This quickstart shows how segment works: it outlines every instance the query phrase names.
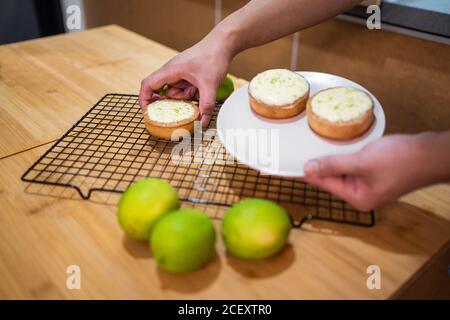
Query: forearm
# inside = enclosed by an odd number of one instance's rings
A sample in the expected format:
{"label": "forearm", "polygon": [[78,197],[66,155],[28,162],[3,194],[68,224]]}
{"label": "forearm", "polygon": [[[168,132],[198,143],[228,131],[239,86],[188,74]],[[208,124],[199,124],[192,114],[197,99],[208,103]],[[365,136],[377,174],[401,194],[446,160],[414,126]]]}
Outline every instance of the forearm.
{"label": "forearm", "polygon": [[211,39],[218,39],[226,46],[226,50],[231,57],[246,49],[267,43],[287,35],[306,28],[321,22],[347,10],[362,1],[360,0],[341,0],[337,1],[323,0],[285,0],[281,1],[273,0],[254,0],[249,2],[246,6],[235,12],[222,21],[207,37]]}
{"label": "forearm", "polygon": [[423,182],[422,181],[423,186],[436,183],[446,182],[450,181],[450,130],[442,132],[430,132],[419,134],[415,136],[417,148],[419,155],[421,166],[422,167],[417,169],[423,171],[424,175]]}

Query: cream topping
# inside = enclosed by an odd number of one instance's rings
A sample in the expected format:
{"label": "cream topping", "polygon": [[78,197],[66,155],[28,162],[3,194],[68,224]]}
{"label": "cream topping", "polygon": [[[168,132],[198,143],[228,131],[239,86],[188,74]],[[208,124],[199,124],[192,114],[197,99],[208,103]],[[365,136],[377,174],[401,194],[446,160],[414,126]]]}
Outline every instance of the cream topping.
{"label": "cream topping", "polygon": [[189,118],[194,116],[195,112],[194,108],[190,103],[183,101],[179,100],[163,99],[154,102],[148,105],[147,114],[150,120],[161,123],[169,123],[181,121]]}
{"label": "cream topping", "polygon": [[337,88],[333,88],[321,91],[312,98],[311,105],[313,113],[322,118],[334,122],[347,122],[356,119],[360,117],[372,108],[372,99],[364,92],[355,88],[349,87],[339,87]]}
{"label": "cream topping", "polygon": [[309,83],[299,74],[286,69],[272,69],[260,73],[253,78],[250,83],[249,88],[250,93],[254,99],[265,104],[279,106],[291,104],[305,95],[309,89]]}

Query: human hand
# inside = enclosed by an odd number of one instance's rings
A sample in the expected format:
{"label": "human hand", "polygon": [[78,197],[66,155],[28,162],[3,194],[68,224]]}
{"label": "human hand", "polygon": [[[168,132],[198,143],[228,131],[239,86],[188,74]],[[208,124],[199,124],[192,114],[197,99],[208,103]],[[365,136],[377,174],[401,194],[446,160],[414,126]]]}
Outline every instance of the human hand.
{"label": "human hand", "polygon": [[366,211],[387,203],[394,201],[401,196],[415,189],[435,182],[443,178],[443,162],[449,161],[447,153],[443,159],[443,152],[439,155],[439,146],[434,141],[433,134],[426,133],[418,135],[394,135],[383,138],[368,145],[360,151],[352,154],[325,157],[309,161],[305,166],[305,181],[328,191],[343,199],[359,210]]}
{"label": "human hand", "polygon": [[157,71],[145,78],[141,83],[139,102],[142,109],[145,109],[149,103],[159,98],[158,92],[165,84],[169,84],[169,88],[167,92],[167,97],[175,99],[185,99],[189,100],[194,98],[199,97],[200,101],[199,105],[201,117],[202,125],[205,126],[210,122],[212,112],[215,106],[217,88],[226,75],[232,57],[228,52],[220,39],[212,39],[207,37],[192,47],[179,54],[164,65]]}

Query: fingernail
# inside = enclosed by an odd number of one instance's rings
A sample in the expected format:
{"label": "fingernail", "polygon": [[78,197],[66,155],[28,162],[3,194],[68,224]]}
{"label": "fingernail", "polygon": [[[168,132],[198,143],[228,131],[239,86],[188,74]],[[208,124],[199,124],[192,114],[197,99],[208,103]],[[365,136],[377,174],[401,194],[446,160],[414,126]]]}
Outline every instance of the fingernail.
{"label": "fingernail", "polygon": [[211,115],[205,114],[204,113],[201,117],[201,122],[203,127],[206,128],[208,125],[211,119]]}
{"label": "fingernail", "polygon": [[313,175],[318,173],[319,169],[319,162],[316,160],[313,160],[309,161],[305,164],[304,169],[306,175]]}

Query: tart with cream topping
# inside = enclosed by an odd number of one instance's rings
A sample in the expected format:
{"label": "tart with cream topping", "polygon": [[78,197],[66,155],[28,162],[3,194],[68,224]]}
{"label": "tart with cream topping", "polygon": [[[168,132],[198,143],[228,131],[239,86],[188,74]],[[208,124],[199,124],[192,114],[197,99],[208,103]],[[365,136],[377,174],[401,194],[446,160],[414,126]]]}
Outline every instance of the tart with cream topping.
{"label": "tart with cream topping", "polygon": [[276,119],[281,119],[293,117],[301,113],[305,108],[309,93],[310,88],[309,84],[305,78],[299,74],[286,69],[272,69],[260,73],[253,78],[250,83],[248,89],[250,105],[254,112],[264,117]]}
{"label": "tart with cream topping", "polygon": [[162,99],[149,104],[144,112],[144,118],[146,127],[149,133],[157,137],[167,140],[171,140],[172,134],[176,129],[183,129],[187,130],[192,134],[194,130],[194,122],[199,119],[199,107],[190,101],[169,99]]}
{"label": "tart with cream topping", "polygon": [[370,127],[374,119],[373,108],[373,102],[370,96],[366,92],[350,87],[338,87],[327,89],[320,91],[309,99],[307,103],[307,115],[308,123],[311,129],[318,134],[324,137],[337,140],[349,140],[360,136],[366,132]]}

